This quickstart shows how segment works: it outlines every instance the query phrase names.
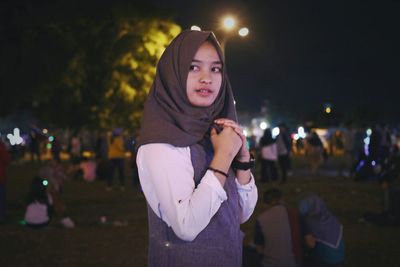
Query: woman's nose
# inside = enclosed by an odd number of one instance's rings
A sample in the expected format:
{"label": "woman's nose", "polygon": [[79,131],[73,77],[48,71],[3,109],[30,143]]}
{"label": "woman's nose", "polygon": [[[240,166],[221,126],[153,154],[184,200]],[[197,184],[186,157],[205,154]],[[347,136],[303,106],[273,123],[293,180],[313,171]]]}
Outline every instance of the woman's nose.
{"label": "woman's nose", "polygon": [[208,71],[203,71],[201,74],[200,78],[200,82],[203,83],[208,84],[212,83],[211,73]]}

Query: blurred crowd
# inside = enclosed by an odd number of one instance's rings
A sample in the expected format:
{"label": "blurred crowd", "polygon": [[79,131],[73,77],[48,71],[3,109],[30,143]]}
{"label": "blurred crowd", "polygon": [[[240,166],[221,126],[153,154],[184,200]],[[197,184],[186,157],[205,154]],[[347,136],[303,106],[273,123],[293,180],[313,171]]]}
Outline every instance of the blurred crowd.
{"label": "blurred crowd", "polygon": [[305,132],[303,137],[300,137],[289,129],[283,122],[279,126],[279,134],[273,137],[273,130],[270,128],[265,129],[263,135],[259,140],[254,136],[248,137],[248,143],[254,155],[256,155],[260,165],[260,181],[265,182],[279,180],[283,183],[286,182],[287,174],[291,172],[291,156],[304,157],[308,163],[309,171],[311,175],[318,175],[320,168],[327,164],[330,158],[339,156],[343,158],[342,163],[337,166],[337,174],[341,176],[351,177],[357,180],[373,180],[377,179],[388,164],[397,155],[400,143],[400,133],[398,129],[394,128],[390,128],[384,124],[377,124],[371,127],[355,127],[349,123],[345,127],[324,129],[318,128],[312,128]]}
{"label": "blurred crowd", "polygon": [[38,172],[33,174],[27,198],[27,204],[23,223],[32,228],[42,228],[47,226],[53,217],[58,219],[62,226],[69,228],[75,227],[74,221],[69,217],[67,208],[63,199],[65,182],[72,180],[80,180],[88,182],[99,180],[104,182],[105,191],[112,191],[114,187],[114,178],[118,178],[119,190],[124,191],[126,184],[126,178],[130,177],[130,186],[140,192],[140,187],[136,163],[136,157],[134,149],[135,139],[135,134],[130,134],[120,128],[116,128],[109,132],[103,132],[83,130],[79,131],[59,130],[49,131],[32,128],[29,135],[24,136],[22,144],[13,145],[5,140],[0,139],[0,222],[4,222],[6,218],[6,188],[8,176],[7,170],[10,164],[36,164]]}

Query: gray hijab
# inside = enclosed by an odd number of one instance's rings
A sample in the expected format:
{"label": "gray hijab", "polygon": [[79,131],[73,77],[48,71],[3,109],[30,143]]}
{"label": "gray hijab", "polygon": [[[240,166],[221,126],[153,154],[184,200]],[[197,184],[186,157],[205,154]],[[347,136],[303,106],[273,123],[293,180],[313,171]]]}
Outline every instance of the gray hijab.
{"label": "gray hijab", "polygon": [[[212,32],[200,31],[182,31],[171,43],[166,49],[161,57],[157,67],[156,76],[145,104],[143,117],[139,134],[136,146],[137,150],[141,145],[152,143],[165,143],[180,147],[185,147],[195,144],[204,139],[213,123],[216,118],[227,118],[237,121],[236,117],[236,113],[232,91],[227,75],[224,63],[224,57],[218,42]],[[213,104],[208,107],[195,107],[189,102],[186,91],[186,82],[191,62],[198,49],[206,40],[214,45],[223,64],[222,81],[221,89],[218,96]]]}

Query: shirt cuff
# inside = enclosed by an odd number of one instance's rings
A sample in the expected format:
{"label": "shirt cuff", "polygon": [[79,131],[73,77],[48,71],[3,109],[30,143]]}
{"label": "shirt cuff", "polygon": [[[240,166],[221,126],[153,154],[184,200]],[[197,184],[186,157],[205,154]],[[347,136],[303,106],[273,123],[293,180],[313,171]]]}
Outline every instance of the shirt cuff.
{"label": "shirt cuff", "polygon": [[220,182],[213,172],[209,170],[208,169],[205,175],[201,181],[201,183],[205,184],[212,188],[212,190],[216,192],[221,201],[222,202],[226,200],[227,200],[227,195],[225,191]]}
{"label": "shirt cuff", "polygon": [[256,187],[255,185],[255,181],[252,173],[251,172],[251,177],[250,182],[244,185],[240,184],[237,179],[235,179],[236,185],[239,193],[240,192],[250,192]]}

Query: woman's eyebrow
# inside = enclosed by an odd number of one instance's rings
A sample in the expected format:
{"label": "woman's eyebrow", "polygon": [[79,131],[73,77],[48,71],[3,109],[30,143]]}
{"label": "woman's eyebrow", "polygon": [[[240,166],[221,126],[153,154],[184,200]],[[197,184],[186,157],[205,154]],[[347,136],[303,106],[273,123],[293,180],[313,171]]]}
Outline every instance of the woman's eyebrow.
{"label": "woman's eyebrow", "polygon": [[[202,63],[203,61],[195,59],[193,59],[192,62],[198,63]],[[218,60],[219,61],[214,61],[210,63],[214,64],[221,64],[222,66],[222,62]]]}

